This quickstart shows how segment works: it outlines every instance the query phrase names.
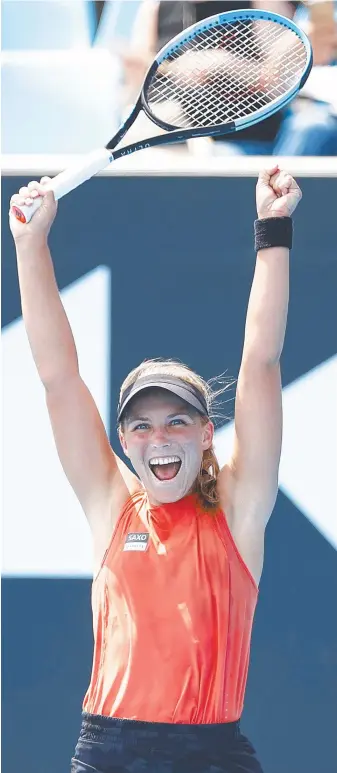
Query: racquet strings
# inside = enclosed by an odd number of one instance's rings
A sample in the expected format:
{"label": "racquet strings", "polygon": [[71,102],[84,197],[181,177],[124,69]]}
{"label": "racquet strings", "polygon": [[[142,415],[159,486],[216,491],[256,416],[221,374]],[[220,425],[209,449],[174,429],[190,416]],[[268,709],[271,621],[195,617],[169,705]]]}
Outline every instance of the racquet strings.
{"label": "racquet strings", "polygon": [[149,80],[144,94],[146,102],[153,116],[176,128],[187,129],[199,126],[219,125],[235,120],[247,118],[260,109],[267,108],[275,100],[287,94],[290,89],[299,82],[305,68],[307,55],[305,46],[296,33],[276,22],[264,20],[237,20],[202,30],[190,40],[179,45],[174,51],[169,53]]}

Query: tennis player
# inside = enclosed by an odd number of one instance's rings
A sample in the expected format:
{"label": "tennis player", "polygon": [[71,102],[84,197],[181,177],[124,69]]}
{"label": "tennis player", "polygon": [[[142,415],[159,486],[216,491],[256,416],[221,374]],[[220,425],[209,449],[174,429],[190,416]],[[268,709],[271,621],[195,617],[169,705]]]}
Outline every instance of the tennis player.
{"label": "tennis player", "polygon": [[257,182],[257,219],[255,223],[256,266],[248,307],[242,361],[238,380],[235,410],[235,440],[231,457],[220,471],[213,449],[212,390],[204,380],[186,366],[172,361],[146,361],[132,371],[122,385],[118,410],[119,436],[123,451],[130,460],[134,473],[112,451],[94,400],[80,377],[75,342],[59,295],[47,241],[57,208],[46,177],[21,189],[10,202],[30,205],[37,195],[44,200],[28,226],[11,217],[10,224],[16,247],[23,316],[32,352],[43,385],[58,452],[66,474],[84,510],[92,530],[95,564],[92,600],[95,644],[91,681],[84,700],[82,726],[70,770],[77,773],[262,773],[253,748],[240,729],[249,660],[251,633],[263,561],[264,532],[277,495],[282,426],[280,360],[287,321],[290,249],[292,245],[292,215],[302,195],[293,177],[276,167],[262,171]]}

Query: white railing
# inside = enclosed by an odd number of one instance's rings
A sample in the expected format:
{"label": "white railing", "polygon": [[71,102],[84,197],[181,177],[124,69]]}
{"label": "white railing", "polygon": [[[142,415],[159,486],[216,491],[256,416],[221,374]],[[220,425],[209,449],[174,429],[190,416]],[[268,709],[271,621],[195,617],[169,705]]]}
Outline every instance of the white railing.
{"label": "white railing", "polygon": [[[255,176],[261,168],[271,166],[277,161],[281,168],[287,169],[291,174],[303,177],[337,177],[337,157],[302,157],[250,156],[232,156],[216,157],[209,154],[207,145],[200,139],[193,141],[195,145],[192,153],[178,146],[173,149],[149,149],[121,159],[102,172],[103,176],[146,175],[183,176]],[[17,154],[2,156],[2,174],[6,176],[13,175],[41,176],[47,174],[53,176],[79,160],[80,156],[68,155],[32,155]]]}

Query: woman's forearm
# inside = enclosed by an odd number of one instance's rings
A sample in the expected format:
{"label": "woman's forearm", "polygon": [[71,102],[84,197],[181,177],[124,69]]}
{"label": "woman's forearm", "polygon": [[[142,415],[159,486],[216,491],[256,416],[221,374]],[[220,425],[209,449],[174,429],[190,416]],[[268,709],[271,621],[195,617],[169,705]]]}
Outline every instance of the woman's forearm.
{"label": "woman's forearm", "polygon": [[78,362],[76,348],[73,335],[59,293],[49,248],[46,239],[32,238],[19,240],[16,244],[17,261],[23,318],[34,360],[41,380],[47,388],[78,371]]}
{"label": "woman's forearm", "polygon": [[249,301],[246,320],[243,358],[253,357],[257,361],[269,364],[277,362],[280,358],[283,346],[286,328],[289,296],[289,249],[282,247],[275,247],[261,250],[257,255],[255,271]]}

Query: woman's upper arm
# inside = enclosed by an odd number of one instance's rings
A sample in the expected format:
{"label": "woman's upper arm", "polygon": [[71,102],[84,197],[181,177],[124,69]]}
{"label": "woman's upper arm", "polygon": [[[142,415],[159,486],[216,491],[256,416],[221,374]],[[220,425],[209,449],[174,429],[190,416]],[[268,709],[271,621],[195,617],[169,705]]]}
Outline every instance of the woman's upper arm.
{"label": "woman's upper arm", "polygon": [[91,525],[96,521],[98,516],[108,511],[117,515],[132,492],[139,488],[139,480],[113,452],[97,407],[92,395],[80,376],[76,374],[46,392],[46,400],[57,451],[64,471]]}
{"label": "woman's upper arm", "polygon": [[282,393],[280,369],[279,364],[269,366],[249,361],[241,366],[236,395],[234,445],[232,456],[228,464],[219,474],[219,488],[229,492],[229,507],[233,520],[248,521],[263,529],[270,516],[275,503],[278,485],[278,472],[280,459],[282,435]]}

